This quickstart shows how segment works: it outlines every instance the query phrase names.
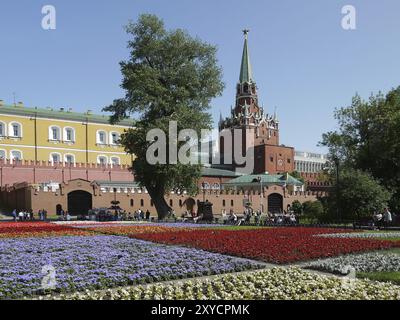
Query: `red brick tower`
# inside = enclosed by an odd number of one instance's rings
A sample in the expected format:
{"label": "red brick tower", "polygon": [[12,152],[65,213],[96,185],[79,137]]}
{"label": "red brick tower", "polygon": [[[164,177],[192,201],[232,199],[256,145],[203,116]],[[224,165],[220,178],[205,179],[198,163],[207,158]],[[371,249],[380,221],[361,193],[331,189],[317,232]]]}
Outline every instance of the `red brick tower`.
{"label": "red brick tower", "polygon": [[[279,122],[275,111],[273,115],[266,114],[263,109],[259,104],[258,93],[258,89],[253,77],[248,44],[248,36],[249,30],[243,30],[244,36],[244,45],[241,66],[239,81],[237,85],[235,107],[231,112],[231,116],[224,120],[221,118],[219,125],[219,131],[226,129],[231,130],[238,129],[242,130],[242,135],[243,139],[242,146],[242,154],[244,155],[249,148],[254,148],[255,155],[255,164],[254,173],[259,173],[268,172],[272,174],[286,172],[292,172],[294,169],[294,149],[279,145]],[[224,156],[224,145],[223,137],[220,141],[220,150],[223,158]],[[246,133],[246,129],[252,129],[254,136],[250,138]],[[232,164],[235,168],[239,165]],[[235,148],[235,142],[232,147]]]}

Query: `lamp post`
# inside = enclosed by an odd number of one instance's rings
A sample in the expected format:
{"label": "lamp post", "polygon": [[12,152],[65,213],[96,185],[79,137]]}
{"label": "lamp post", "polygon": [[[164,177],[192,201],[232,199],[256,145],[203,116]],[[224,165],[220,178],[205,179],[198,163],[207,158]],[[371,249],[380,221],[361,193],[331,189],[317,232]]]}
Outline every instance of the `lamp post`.
{"label": "lamp post", "polygon": [[[325,169],[329,169],[332,170],[334,164],[335,168],[335,172],[336,176],[335,178],[336,182],[336,216],[339,222],[341,221],[340,208],[340,188],[339,183],[340,179],[340,171],[339,173],[340,167],[340,161],[338,156],[331,156],[331,161],[327,161]],[[333,165],[332,164],[333,161]]]}
{"label": "lamp post", "polygon": [[263,199],[264,197],[263,192],[263,188],[262,177],[260,176],[257,178],[260,183],[260,205],[261,213],[262,213],[264,208],[263,207]]}
{"label": "lamp post", "polygon": [[339,184],[340,180],[339,181],[340,175],[340,171],[339,173],[340,165],[340,161],[338,157],[336,156],[335,155],[332,159],[335,165],[336,171],[336,197],[337,201],[336,205],[337,217],[339,223],[341,221],[340,204],[340,188]]}

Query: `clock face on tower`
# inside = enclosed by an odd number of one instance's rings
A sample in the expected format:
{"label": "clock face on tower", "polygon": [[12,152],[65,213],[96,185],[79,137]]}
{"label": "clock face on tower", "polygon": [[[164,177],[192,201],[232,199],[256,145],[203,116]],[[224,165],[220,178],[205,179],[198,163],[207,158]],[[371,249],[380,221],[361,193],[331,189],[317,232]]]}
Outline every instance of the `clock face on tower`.
{"label": "clock face on tower", "polygon": [[281,166],[283,165],[283,160],[281,159],[278,160],[278,165]]}

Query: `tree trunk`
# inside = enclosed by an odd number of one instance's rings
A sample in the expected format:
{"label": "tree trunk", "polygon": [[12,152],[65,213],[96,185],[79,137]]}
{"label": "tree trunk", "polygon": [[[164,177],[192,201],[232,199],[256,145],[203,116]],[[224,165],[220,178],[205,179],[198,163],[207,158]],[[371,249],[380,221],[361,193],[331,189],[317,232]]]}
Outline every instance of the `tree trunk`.
{"label": "tree trunk", "polygon": [[158,217],[159,220],[163,219],[168,216],[169,211],[171,211],[171,207],[169,206],[165,200],[164,196],[164,192],[161,191],[154,188],[147,188],[149,194],[157,211]]}

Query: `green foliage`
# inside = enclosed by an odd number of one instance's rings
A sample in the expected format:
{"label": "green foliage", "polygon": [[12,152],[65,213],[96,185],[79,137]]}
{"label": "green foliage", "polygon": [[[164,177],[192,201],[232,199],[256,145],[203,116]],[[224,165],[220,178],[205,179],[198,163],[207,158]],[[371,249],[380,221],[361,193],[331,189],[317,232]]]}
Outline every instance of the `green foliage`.
{"label": "green foliage", "polygon": [[294,200],[291,206],[291,207],[293,211],[296,215],[301,215],[303,212],[303,206],[298,200]]}
{"label": "green foliage", "polygon": [[307,201],[303,203],[303,217],[314,222],[321,221],[322,218],[324,213],[324,208],[321,202],[317,200],[318,201]]}
{"label": "green foliage", "polygon": [[[210,114],[206,111],[210,108],[211,99],[221,94],[224,86],[221,80],[222,76],[221,68],[217,66],[216,48],[210,45],[190,36],[184,31],[180,29],[169,31],[165,29],[163,21],[154,15],[145,14],[140,16],[137,22],[128,24],[126,31],[132,38],[128,43],[128,47],[131,51],[129,60],[120,63],[123,77],[122,87],[126,93],[124,98],[115,100],[113,104],[103,109],[113,113],[111,120],[113,123],[132,114],[138,117],[134,129],[128,130],[121,138],[121,142],[127,152],[135,156],[133,167],[135,178],[140,184],[146,187],[155,204],[159,216],[164,216],[168,210],[163,197],[168,192],[172,190],[186,190],[192,194],[197,193],[197,182],[201,173],[201,165],[192,165],[174,164],[169,162],[167,153],[167,165],[160,164],[150,165],[146,160],[146,154],[148,147],[157,141],[147,141],[146,136],[150,129],[159,128],[167,134],[167,151],[169,147],[169,138],[168,131],[170,121],[176,121],[178,132],[184,129],[191,129],[196,131],[200,138],[201,129],[210,129],[212,123]],[[178,148],[184,143],[180,141]]]}
{"label": "green foliage", "polygon": [[[375,179],[371,175],[360,170],[347,170],[341,173],[339,183],[335,185],[328,200],[328,206],[331,216],[335,216],[335,212],[339,209],[340,219],[351,220],[363,218],[371,218],[374,212],[382,212],[387,205],[392,195]],[[339,194],[335,193],[335,191],[339,185]]]}
{"label": "green foliage", "polygon": [[370,97],[369,101],[364,101],[357,95],[353,98],[351,106],[336,110],[335,117],[338,121],[339,126],[339,130],[334,132],[329,132],[323,135],[321,144],[328,147],[331,159],[338,159],[343,167],[357,169],[368,172],[392,193],[390,204],[391,208],[396,212],[400,211],[400,173],[399,169],[400,163],[400,87],[399,87],[388,92],[385,97],[382,93]]}
{"label": "green foliage", "polygon": [[395,271],[391,272],[357,272],[357,278],[364,279],[368,279],[376,281],[386,282],[390,282],[394,284],[400,285],[400,272],[396,272]]}

